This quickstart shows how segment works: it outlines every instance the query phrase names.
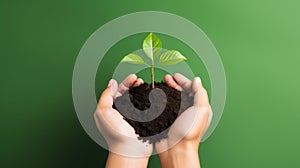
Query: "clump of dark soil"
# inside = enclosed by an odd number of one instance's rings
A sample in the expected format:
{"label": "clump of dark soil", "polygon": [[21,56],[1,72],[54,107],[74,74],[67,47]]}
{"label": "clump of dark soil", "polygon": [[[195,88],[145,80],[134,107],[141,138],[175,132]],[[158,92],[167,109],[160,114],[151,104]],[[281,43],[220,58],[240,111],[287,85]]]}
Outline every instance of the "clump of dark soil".
{"label": "clump of dark soil", "polygon": [[149,140],[149,142],[154,144],[164,138],[166,138],[170,127],[174,122],[179,115],[189,107],[192,106],[193,97],[188,95],[188,93],[184,91],[182,92],[170,87],[164,82],[155,83],[155,89],[151,93],[152,88],[150,84],[145,83],[137,87],[133,87],[131,88],[121,96],[115,99],[114,103],[113,108],[117,109],[127,122],[134,128],[135,132],[139,135],[139,139],[145,141]]}

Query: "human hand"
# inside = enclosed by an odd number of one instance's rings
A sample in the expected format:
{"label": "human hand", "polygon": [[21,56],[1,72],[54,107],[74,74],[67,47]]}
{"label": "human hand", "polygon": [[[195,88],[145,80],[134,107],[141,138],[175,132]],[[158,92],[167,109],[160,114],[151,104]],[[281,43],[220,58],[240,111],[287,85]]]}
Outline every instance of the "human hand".
{"label": "human hand", "polygon": [[[132,127],[124,120],[122,115],[116,110],[112,108],[113,104],[113,100],[117,97],[122,95],[128,89],[133,86],[138,86],[143,83],[143,80],[139,78],[135,75],[131,74],[118,86],[117,82],[113,79],[111,79],[107,88],[103,92],[100,98],[96,112],[94,113],[94,117],[97,127],[105,139],[108,145],[110,153],[109,158],[107,164],[111,164],[107,167],[114,167],[112,164],[120,164],[115,166],[117,167],[122,165],[120,161],[116,162],[110,161],[110,156],[112,158],[124,156],[135,157],[139,157],[141,162],[141,158],[146,158],[142,161],[147,163],[149,157],[152,153],[153,147],[147,143],[144,143],[136,138],[139,136],[137,135]],[[123,161],[128,163],[128,159]],[[134,164],[136,166],[138,165],[135,161]]]}
{"label": "human hand", "polygon": [[168,138],[160,141],[155,144],[155,149],[157,152],[163,167],[200,167],[200,162],[198,156],[198,150],[201,139],[203,137],[209,126],[212,118],[212,111],[209,102],[207,93],[203,86],[199,77],[193,78],[195,80],[191,81],[182,75],[177,73],[173,77],[169,75],[165,75],[165,81],[169,86],[174,88],[180,91],[184,90],[188,92],[194,96],[194,104],[181,114],[175,121],[171,127],[168,134]]}

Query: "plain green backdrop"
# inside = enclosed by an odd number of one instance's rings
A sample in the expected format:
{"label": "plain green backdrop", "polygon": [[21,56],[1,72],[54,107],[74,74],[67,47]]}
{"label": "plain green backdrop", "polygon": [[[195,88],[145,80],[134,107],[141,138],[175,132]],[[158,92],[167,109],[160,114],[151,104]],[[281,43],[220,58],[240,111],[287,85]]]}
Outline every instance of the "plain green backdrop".
{"label": "plain green backdrop", "polygon": [[[0,167],[104,167],[106,158],[107,152],[91,140],[80,125],[73,107],[71,88],[73,67],[78,53],[86,40],[95,30],[110,20],[128,13],[147,10],[156,10],[170,12],[185,17],[199,26],[208,36],[214,44],[220,55],[224,65],[227,77],[227,98],[225,110],[218,126],[210,138],[200,146],[199,150],[202,167],[209,168],[287,167],[291,168],[300,167],[300,130],[300,76],[300,1],[294,0],[281,1],[277,0],[257,0],[247,1],[243,0],[211,1],[196,0],[184,1],[172,0],[160,1],[156,0],[148,1],[98,1],[94,0],[86,1],[81,0],[49,1],[28,0],[24,1],[0,0],[0,7],[0,107]],[[97,87],[95,91],[99,94],[104,88],[111,75],[113,66],[117,64],[124,54],[140,47],[140,41],[144,38],[145,34],[138,35],[124,39],[110,50],[101,65],[110,62],[112,66],[101,66],[97,75]],[[206,71],[201,64],[200,60],[196,63],[192,61],[193,53],[183,44],[169,37],[161,36],[169,48],[179,49],[187,53],[188,62],[194,69],[199,67],[195,74],[202,76],[206,87],[210,87]],[[150,159],[149,167],[158,167],[160,163],[156,155]]]}

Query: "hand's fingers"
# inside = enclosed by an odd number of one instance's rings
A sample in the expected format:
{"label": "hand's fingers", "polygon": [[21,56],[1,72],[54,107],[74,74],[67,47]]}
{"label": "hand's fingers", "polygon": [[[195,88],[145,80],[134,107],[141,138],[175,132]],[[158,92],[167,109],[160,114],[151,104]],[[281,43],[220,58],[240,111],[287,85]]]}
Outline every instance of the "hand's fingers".
{"label": "hand's fingers", "polygon": [[136,87],[144,83],[144,81],[140,78],[138,78],[133,85],[133,87]]}
{"label": "hand's fingers", "polygon": [[202,132],[201,131],[200,140],[201,140],[207,131],[211,123],[213,115],[213,112],[211,108],[210,107],[209,115],[205,126]]}
{"label": "hand's fingers", "polygon": [[174,78],[177,84],[187,91],[191,91],[192,83],[190,80],[181,74],[179,73],[175,73],[174,76]]}
{"label": "hand's fingers", "polygon": [[182,91],[182,87],[181,89],[180,85],[178,85],[171,75],[167,74],[164,78],[164,79],[168,86],[169,86],[179,91]]}
{"label": "hand's fingers", "polygon": [[203,107],[205,108],[210,106],[209,103],[207,92],[203,87],[201,81],[199,77],[195,77],[197,78],[194,78],[194,80],[192,84],[192,88],[194,93],[194,105],[199,107]]}
{"label": "hand's fingers", "polygon": [[98,105],[100,109],[107,108],[111,108],[113,104],[113,99],[117,92],[118,86],[117,82],[113,79],[111,79],[108,85],[108,86],[103,92],[100,98]]}
{"label": "hand's fingers", "polygon": [[119,84],[118,91],[121,95],[122,94],[127,90],[136,82],[137,78],[138,77],[134,74],[129,74],[131,75],[128,75],[120,85]]}

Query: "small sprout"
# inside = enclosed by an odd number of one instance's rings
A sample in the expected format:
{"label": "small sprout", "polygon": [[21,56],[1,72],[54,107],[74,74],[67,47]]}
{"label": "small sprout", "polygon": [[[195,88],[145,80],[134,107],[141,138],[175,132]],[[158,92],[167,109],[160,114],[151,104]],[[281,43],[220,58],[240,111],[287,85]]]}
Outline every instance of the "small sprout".
{"label": "small sprout", "polygon": [[121,61],[121,63],[124,62],[126,62],[134,64],[144,64],[145,62],[141,57],[136,54],[128,54],[128,55],[124,57]]}
{"label": "small sprout", "polygon": [[165,52],[160,56],[159,62],[158,63],[162,65],[169,65],[176,64],[182,61],[186,60],[186,58],[178,51],[174,50],[170,50]]}
{"label": "small sprout", "polygon": [[125,62],[133,64],[143,64],[151,68],[151,72],[152,88],[154,88],[154,78],[155,58],[159,57],[160,55],[159,62],[157,62],[161,65],[169,65],[176,64],[187,59],[178,51],[174,50],[169,50],[161,54],[162,47],[162,43],[160,39],[155,35],[151,33],[144,39],[143,44],[143,50],[147,56],[151,59],[151,65],[147,64],[141,57],[136,54],[131,53],[131,54],[126,55],[121,61],[121,63]]}
{"label": "small sprout", "polygon": [[144,39],[143,44],[143,49],[146,55],[152,60],[156,58],[160,53],[162,49],[162,43],[160,39],[155,35],[152,33],[151,33]]}

